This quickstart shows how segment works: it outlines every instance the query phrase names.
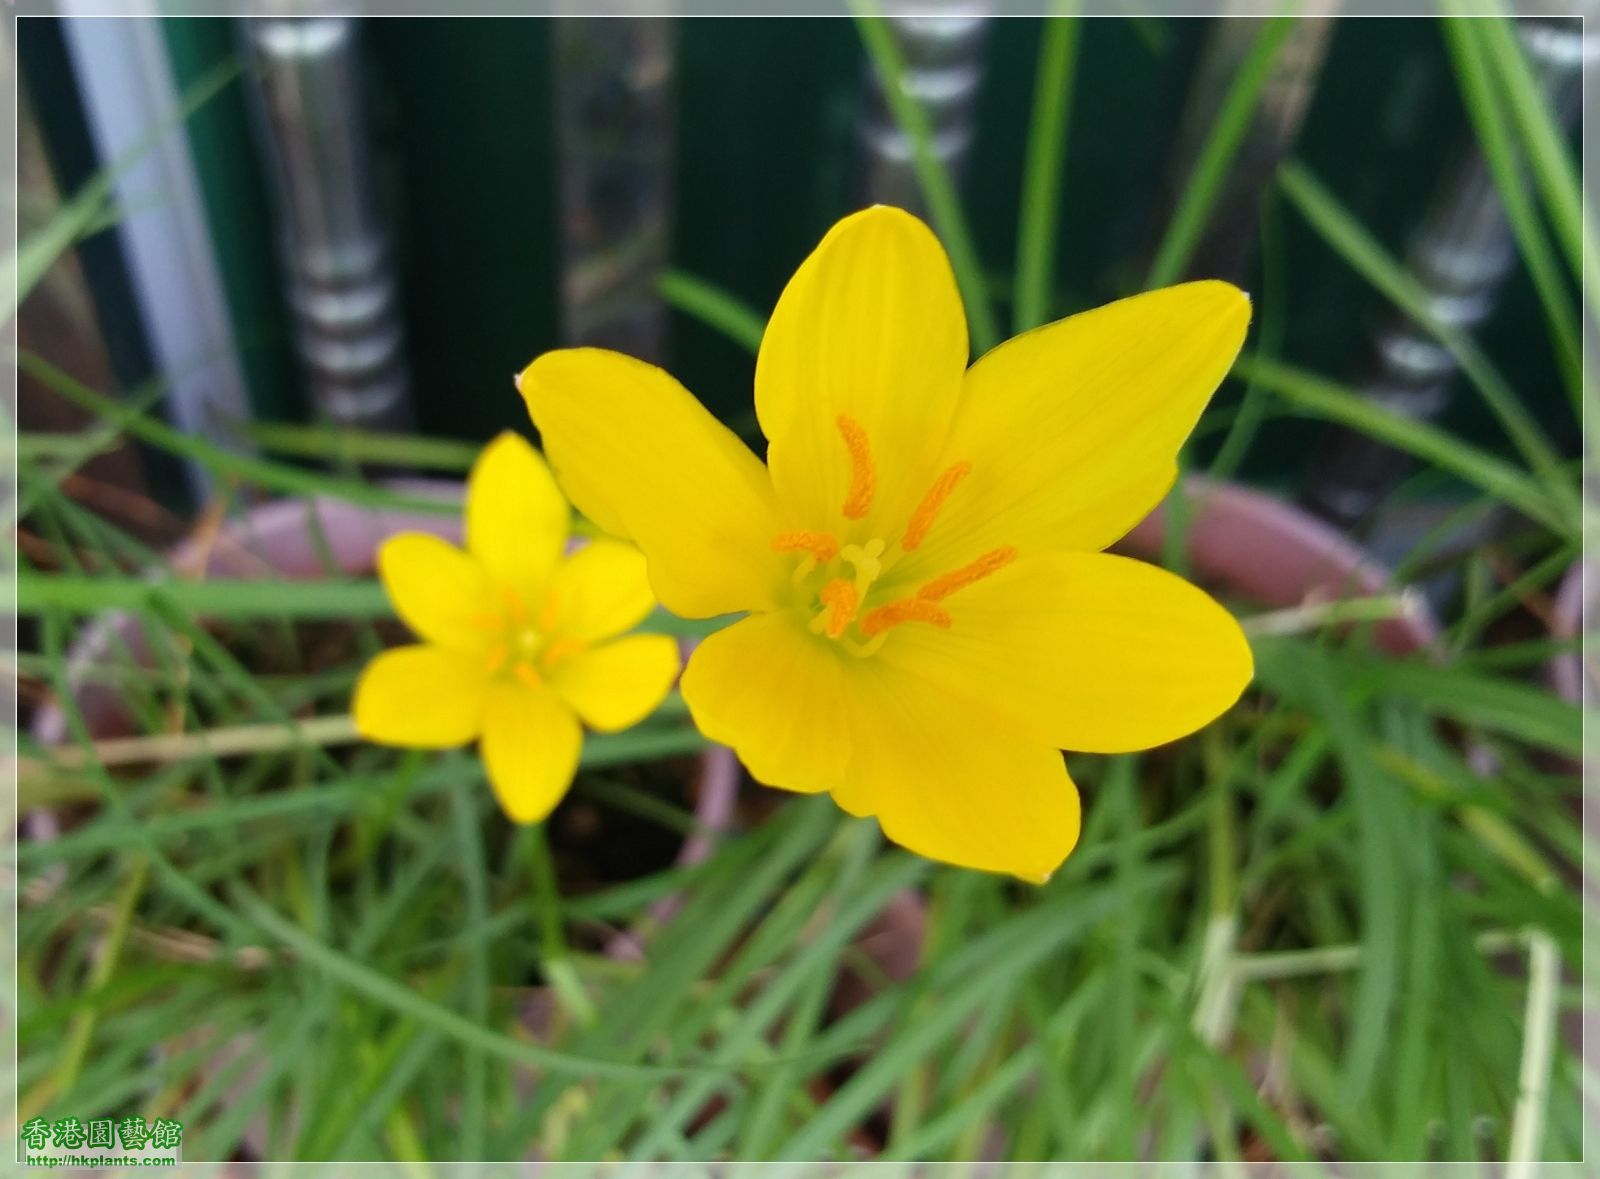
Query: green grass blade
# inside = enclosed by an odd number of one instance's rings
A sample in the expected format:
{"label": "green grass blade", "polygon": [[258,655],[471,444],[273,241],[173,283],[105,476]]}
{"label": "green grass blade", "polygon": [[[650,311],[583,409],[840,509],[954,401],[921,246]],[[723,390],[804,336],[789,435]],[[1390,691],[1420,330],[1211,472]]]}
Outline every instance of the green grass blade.
{"label": "green grass blade", "polygon": [[1576,535],[1578,518],[1565,512],[1565,501],[1553,501],[1547,489],[1514,466],[1431,425],[1380,406],[1343,385],[1275,361],[1247,356],[1237,362],[1235,372],[1275,393],[1300,413],[1345,425],[1432,464],[1468,482],[1563,535]]}
{"label": "green grass blade", "polygon": [[1482,21],[1445,19],[1440,25],[1455,69],[1460,90],[1503,205],[1519,251],[1540,300],[1560,366],[1569,387],[1576,394],[1581,382],[1581,349],[1576,311],[1528,189],[1513,133],[1499,104],[1486,60]]}
{"label": "green grass blade", "polygon": [[1287,35],[1294,30],[1295,18],[1279,15],[1263,22],[1249,51],[1236,72],[1184,186],[1178,204],[1160,242],[1145,281],[1146,290],[1169,285],[1181,279],[1207,225],[1227,178],[1228,170],[1248,130],[1277,55]]}
{"label": "green grass blade", "polygon": [[1341,1091],[1352,1102],[1379,1076],[1389,1048],[1390,1018],[1397,1002],[1400,979],[1399,951],[1405,935],[1404,857],[1399,853],[1404,832],[1397,820],[1399,795],[1372,755],[1372,742],[1332,661],[1305,643],[1259,650],[1262,679],[1277,691],[1304,704],[1327,726],[1357,821],[1360,874],[1357,890],[1361,907],[1363,957],[1340,1079]]}
{"label": "green grass blade", "polygon": [[557,1074],[625,1079],[633,1081],[669,1079],[693,1072],[726,1071],[717,1065],[653,1066],[574,1055],[534,1045],[474,1021],[454,1010],[422,997],[416,991],[313,938],[238,881],[233,899],[253,924],[279,944],[292,951],[301,962],[325,973],[368,999],[454,1038],[465,1047],[478,1049],[503,1060]]}
{"label": "green grass blade", "polygon": [[[1286,293],[1288,289],[1280,203],[1275,192],[1269,191],[1262,195],[1261,220],[1261,253],[1262,289],[1256,301],[1258,324],[1255,349],[1255,357],[1269,359],[1280,355],[1288,321]],[[1254,443],[1267,414],[1270,398],[1257,380],[1247,377],[1236,413],[1216,451],[1207,473],[1213,480],[1228,480],[1235,477]]]}
{"label": "green grass blade", "polygon": [[872,0],[857,0],[856,26],[878,76],[893,117],[911,144],[913,166],[935,227],[949,255],[965,305],[973,352],[981,356],[1001,342],[999,327],[989,299],[983,270],[951,173],[934,150],[932,128],[926,110],[904,84],[906,66],[888,21],[874,11]]}
{"label": "green grass blade", "polygon": [[306,618],[391,618],[394,612],[380,583],[372,580],[335,580],[312,582],[276,581],[153,581],[136,578],[67,576],[23,572],[17,579],[17,610],[25,615],[55,610],[87,615],[112,610],[152,613],[164,606],[211,618],[267,617]]}
{"label": "green grass blade", "polygon": [[1077,17],[1057,16],[1047,19],[1041,35],[1020,208],[1013,309],[1013,331],[1019,333],[1040,325],[1050,319],[1059,221],[1063,162],[1066,151],[1070,108],[1081,22]]}
{"label": "green grass blade", "polygon": [[1440,342],[1449,351],[1507,433],[1514,446],[1548,488],[1549,495],[1575,520],[1578,508],[1577,490],[1561,468],[1561,460],[1520,400],[1466,332],[1441,320],[1432,310],[1429,297],[1412,276],[1390,256],[1311,173],[1292,161],[1279,169],[1279,186],[1307,221],[1353,269]]}
{"label": "green grass blade", "polygon": [[330,477],[223,449],[199,437],[177,430],[98,393],[40,357],[23,351],[16,358],[17,366],[87,412],[152,445],[202,464],[215,474],[232,476],[265,489],[305,495],[324,495],[358,504],[451,515],[459,511],[459,504],[441,500],[400,495],[369,484]]}
{"label": "green grass blade", "polygon": [[[485,860],[478,803],[480,796],[472,785],[461,784],[454,793],[454,812],[459,862],[465,903],[466,977],[467,997],[465,1014],[480,1026],[489,1024],[491,1001],[491,969],[487,926],[489,879]],[[481,1050],[469,1047],[464,1054],[465,1075],[462,1090],[462,1126],[460,1158],[481,1159],[487,1127],[488,1060]]]}
{"label": "green grass blade", "polygon": [[1553,230],[1560,239],[1573,273],[1585,277],[1585,288],[1592,298],[1600,257],[1595,254],[1593,232],[1584,214],[1579,176],[1564,135],[1508,17],[1498,14],[1475,19],[1488,64],[1496,73],[1531,164],[1534,179],[1545,201]]}
{"label": "green grass blade", "polygon": [[282,455],[338,461],[346,465],[373,464],[465,473],[472,465],[482,449],[477,444],[459,440],[360,431],[329,423],[305,425],[259,422],[239,423],[240,434],[264,451]]}
{"label": "green grass blade", "polygon": [[174,111],[154,122],[148,131],[121,156],[85,183],[56,213],[49,222],[20,241],[16,250],[0,256],[0,322],[10,322],[20,304],[61,256],[84,237],[109,226],[119,218],[111,197],[116,181],[160,141],[195,114],[239,75],[240,67],[236,60],[225,61],[195,81]]}
{"label": "green grass blade", "polygon": [[766,318],[736,298],[710,283],[684,272],[668,269],[657,279],[657,292],[669,305],[714,329],[753,353],[758,350],[765,328]]}

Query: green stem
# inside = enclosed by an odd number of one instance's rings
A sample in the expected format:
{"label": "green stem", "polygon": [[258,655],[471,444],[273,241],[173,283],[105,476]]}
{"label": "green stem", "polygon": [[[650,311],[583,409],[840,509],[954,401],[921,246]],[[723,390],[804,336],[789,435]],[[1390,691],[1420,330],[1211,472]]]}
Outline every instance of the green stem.
{"label": "green stem", "polygon": [[524,828],[521,834],[532,885],[535,914],[539,926],[541,946],[541,967],[563,1010],[580,1026],[592,1026],[598,1012],[573,965],[563,931],[560,894],[544,824]]}

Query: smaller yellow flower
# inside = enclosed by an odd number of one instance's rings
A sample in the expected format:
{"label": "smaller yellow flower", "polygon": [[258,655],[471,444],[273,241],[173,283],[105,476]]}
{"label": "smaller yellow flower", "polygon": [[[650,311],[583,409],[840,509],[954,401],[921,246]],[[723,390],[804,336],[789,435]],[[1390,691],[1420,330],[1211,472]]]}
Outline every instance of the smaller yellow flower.
{"label": "smaller yellow flower", "polygon": [[680,667],[677,643],[665,634],[618,637],[638,624],[655,606],[642,555],[631,544],[595,539],[567,556],[570,510],[543,459],[525,440],[509,431],[496,438],[479,457],[469,479],[465,519],[466,551],[428,534],[404,533],[387,540],[378,554],[378,571],[398,615],[424,642],[386,651],[368,664],[355,688],[353,718],[360,735],[377,743],[410,748],[451,748],[477,739],[488,776],[505,814],[518,823],[538,822],[555,807],[576,773],[584,725],[603,733],[627,728],[650,714],[669,691]]}

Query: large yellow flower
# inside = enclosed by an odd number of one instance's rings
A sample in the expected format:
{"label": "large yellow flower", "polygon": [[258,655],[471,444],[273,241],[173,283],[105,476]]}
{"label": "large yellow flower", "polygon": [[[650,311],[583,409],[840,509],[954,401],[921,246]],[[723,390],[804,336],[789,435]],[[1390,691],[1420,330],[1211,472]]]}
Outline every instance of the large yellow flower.
{"label": "large yellow flower", "polygon": [[876,815],[888,838],[929,857],[1042,882],[1067,855],[1079,836],[1079,803],[1059,750],[1124,752],[1168,742],[1207,723],[1236,701],[1253,672],[1250,650],[1236,622],[1206,594],[1162,569],[1099,552],[1143,517],[1173,484],[1178,450],[1241,347],[1250,315],[1248,297],[1225,282],[1195,282],[1136,296],[1035,330],[1003,344],[970,368],[963,310],[944,250],[922,222],[900,210],[876,206],[839,222],[787,285],[762,340],[755,378],[756,412],[769,443],[766,467],[666,372],[619,354],[586,348],[539,356],[518,381],[557,475],[579,508],[604,528],[641,546],[660,602],[681,616],[749,615],[707,639],[691,657],[681,689],[702,732],[733,747],[759,781],[801,792],[827,791],[854,816]]}
{"label": "large yellow flower", "polygon": [[404,533],[387,540],[378,554],[379,573],[397,613],[425,642],[386,651],[371,661],[356,685],[353,722],[364,737],[380,743],[412,748],[449,748],[478,739],[486,770],[501,806],[512,820],[529,824],[545,817],[564,794],[576,771],[582,740],[580,721],[601,732],[631,727],[654,709],[668,692],[680,666],[676,641],[665,635],[617,636],[637,625],[654,607],[642,556],[633,545],[598,539],[566,556],[571,511],[542,459],[526,441],[509,431],[495,439],[478,458],[469,481],[465,521],[466,551],[425,533]]}

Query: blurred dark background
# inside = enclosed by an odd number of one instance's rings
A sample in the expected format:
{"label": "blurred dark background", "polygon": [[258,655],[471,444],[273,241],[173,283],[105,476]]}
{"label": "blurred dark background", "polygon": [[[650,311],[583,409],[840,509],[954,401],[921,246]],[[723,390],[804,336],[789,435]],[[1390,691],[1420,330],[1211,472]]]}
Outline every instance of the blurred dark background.
{"label": "blurred dark background", "polygon": [[[844,19],[230,21],[216,18],[152,21],[132,52],[128,33],[33,17],[19,22],[24,106],[24,235],[116,160],[144,151],[128,126],[173,124],[173,104],[195,105],[157,180],[189,192],[118,190],[118,223],[91,235],[24,313],[24,342],[98,386],[131,390],[174,369],[195,301],[226,303],[192,388],[175,379],[162,404],[178,424],[242,446],[238,418],[336,423],[471,439],[527,424],[510,377],[538,351],[575,341],[615,344],[664,363],[726,421],[748,418],[752,361],[746,349],[658,300],[655,282],[666,268],[700,277],[764,313],[795,266],[837,217],[873,199],[918,200],[855,23]],[[1372,351],[1394,312],[1272,189],[1277,161],[1298,158],[1395,256],[1414,259],[1431,211],[1462,193],[1475,145],[1438,22],[1421,19],[1298,20],[1283,39],[1217,209],[1186,273],[1220,273],[1246,285],[1279,328],[1269,345],[1294,364],[1386,394]],[[1199,146],[1263,23],[1256,20],[1085,19],[1079,32],[1063,171],[1053,312],[1063,314],[1139,290]],[[893,20],[912,89],[930,112],[996,293],[1009,295],[1042,21],[984,18],[953,5],[948,15]],[[1453,259],[1466,262],[1484,345],[1562,447],[1576,454],[1578,432],[1546,346],[1540,308],[1491,211],[1453,224]],[[1268,418],[1240,473],[1314,499],[1316,479],[1370,480],[1373,493],[1390,490],[1405,473],[1344,455],[1319,423]],[[1447,372],[1427,397],[1393,401],[1491,449],[1507,449],[1493,421]],[[140,224],[154,216],[176,221],[187,274],[163,287],[161,234],[139,246]],[[130,58],[147,91],[138,117],[96,62]],[[172,504],[192,491],[173,462],[135,461]],[[24,427],[53,420],[24,390]],[[1196,445],[1204,463],[1220,433]]]}

